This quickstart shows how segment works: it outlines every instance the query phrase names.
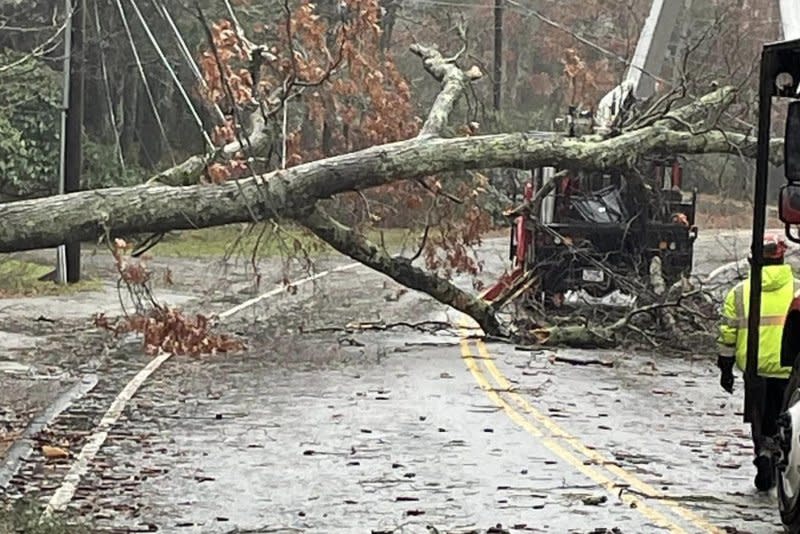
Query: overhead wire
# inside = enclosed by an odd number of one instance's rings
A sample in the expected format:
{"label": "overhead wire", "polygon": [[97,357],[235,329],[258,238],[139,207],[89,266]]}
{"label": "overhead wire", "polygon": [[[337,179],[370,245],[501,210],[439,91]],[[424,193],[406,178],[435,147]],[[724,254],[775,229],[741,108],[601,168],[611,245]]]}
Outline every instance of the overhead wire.
{"label": "overhead wire", "polygon": [[16,60],[8,64],[0,66],[0,74],[10,70],[34,58],[42,56],[60,46],[60,41],[57,41],[58,37],[66,30],[75,8],[71,8],[68,12],[65,13],[64,21],[48,39],[38,45],[30,52]]}
{"label": "overhead wire", "polygon": [[[122,171],[125,172],[126,166],[122,149],[120,132],[112,99],[105,55],[102,43],[98,45],[101,63],[101,71],[103,82],[106,101],[115,138],[115,146]],[[95,23],[98,39],[102,39],[102,32],[99,15],[98,2],[95,0],[94,7]]]}
{"label": "overhead wire", "polygon": [[129,41],[136,65],[146,91],[150,105],[160,131],[162,137],[168,148],[173,164],[177,164],[169,142],[163,122],[157,108],[150,86],[149,82],[145,74],[142,62],[127,19],[121,0],[114,0],[119,11],[126,34]]}
{"label": "overhead wire", "polygon": [[227,10],[236,30],[241,40],[243,37],[243,32],[242,27],[238,20],[234,11],[231,4],[230,4],[229,0],[224,0]]}
{"label": "overhead wire", "polygon": [[[611,51],[576,32],[553,20],[545,16],[538,10],[524,6],[516,0],[507,0],[508,3],[521,9],[529,12],[529,14],[535,17],[544,23],[559,30],[567,33],[580,42],[617,61],[621,62],[628,67],[632,67],[660,82],[668,86],[674,86],[672,82],[654,73],[640,67],[633,65],[632,61]],[[756,126],[736,116],[729,116],[736,122],[751,129]],[[687,93],[687,96],[696,101],[699,101],[700,97]]]}
{"label": "overhead wire", "polygon": [[[575,31],[568,28],[562,24],[546,16],[536,9],[525,6],[516,0],[506,0],[506,2],[513,10],[522,15],[535,17],[545,24],[568,34],[583,44],[618,62],[630,67],[632,66],[632,61],[608,49]],[[416,0],[415,5],[430,5],[450,7],[480,8],[485,6],[474,3],[450,1],[446,0]],[[658,75],[637,66],[638,70],[658,81],[672,87],[673,83]],[[726,113],[734,121],[750,129],[755,129],[755,125],[740,118]],[[699,101],[698,95],[687,94],[692,100]]]}
{"label": "overhead wire", "polygon": [[175,35],[181,52],[188,64],[192,72],[199,81],[204,81],[200,71],[191,54],[182,35],[169,12],[167,9],[165,4],[159,0],[155,0],[155,3],[159,9],[161,16],[165,19]]}
{"label": "overhead wire", "polygon": [[[174,21],[165,4],[160,0],[154,0],[160,11],[161,16],[165,19],[172,30],[178,44],[179,49],[190,69],[197,81],[204,89],[208,89],[208,85],[185,41],[181,32]],[[225,123],[225,117],[217,102],[211,102],[214,112],[217,116],[217,120],[221,123]]]}
{"label": "overhead wire", "polygon": [[194,119],[209,149],[213,151],[215,146],[208,134],[198,113],[196,108],[186,92],[183,85],[169,61],[164,54],[160,46],[154,36],[149,25],[143,16],[135,0],[129,0],[131,5],[147,35],[162,62],[169,73]]}

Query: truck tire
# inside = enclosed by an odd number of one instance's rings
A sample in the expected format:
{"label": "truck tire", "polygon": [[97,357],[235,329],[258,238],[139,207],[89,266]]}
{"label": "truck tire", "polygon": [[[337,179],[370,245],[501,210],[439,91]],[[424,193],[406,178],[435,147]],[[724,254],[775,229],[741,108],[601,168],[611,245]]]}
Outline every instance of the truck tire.
{"label": "truck tire", "polygon": [[781,520],[784,527],[785,532],[792,534],[796,534],[800,533],[800,507],[796,494],[793,499],[787,495],[784,490],[782,477],[778,476],[778,497]]}
{"label": "truck tire", "polygon": [[[800,534],[800,484],[793,488],[784,475],[784,472],[779,471],[776,473],[777,491],[780,515],[785,531],[792,534]],[[792,425],[791,432],[791,436],[786,436],[792,447],[800,447],[800,429]],[[800,389],[794,389],[794,391],[788,400],[786,408],[794,407],[800,400]],[[794,465],[791,460],[785,470],[796,470],[800,469],[800,465],[796,465],[796,455]]]}

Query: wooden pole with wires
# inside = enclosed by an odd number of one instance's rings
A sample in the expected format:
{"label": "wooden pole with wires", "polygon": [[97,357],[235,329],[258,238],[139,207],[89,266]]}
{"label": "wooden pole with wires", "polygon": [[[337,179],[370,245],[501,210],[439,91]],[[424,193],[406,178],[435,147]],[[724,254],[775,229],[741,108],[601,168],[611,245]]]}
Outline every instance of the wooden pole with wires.
{"label": "wooden pole with wires", "polygon": [[501,109],[502,85],[502,59],[503,37],[503,15],[504,7],[503,0],[495,0],[494,7],[494,47],[493,92],[493,101],[495,113],[498,117]]}
{"label": "wooden pole with wires", "polygon": [[[59,191],[60,194],[80,191],[82,160],[82,128],[84,113],[84,40],[86,5],[85,0],[65,0],[68,18],[65,42],[64,77],[64,111],[62,119],[62,128]],[[58,251],[56,278],[59,283],[77,283],[80,279],[80,240],[68,240]]]}
{"label": "wooden pole with wires", "polygon": [[[69,106],[67,114],[65,162],[65,193],[76,192],[80,190],[82,159],[82,129],[84,114],[84,75],[85,69],[84,38],[86,14],[86,0],[75,0],[72,21],[71,34],[72,47],[70,63],[70,75]],[[67,241],[66,249],[67,283],[77,283],[80,279],[80,241]]]}

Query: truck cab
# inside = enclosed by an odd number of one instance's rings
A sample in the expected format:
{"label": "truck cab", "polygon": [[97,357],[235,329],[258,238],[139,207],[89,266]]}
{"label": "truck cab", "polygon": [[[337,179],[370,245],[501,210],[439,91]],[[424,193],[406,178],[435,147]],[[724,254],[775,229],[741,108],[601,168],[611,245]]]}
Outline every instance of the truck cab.
{"label": "truck cab", "polygon": [[[763,239],[766,223],[767,186],[771,149],[771,130],[774,99],[789,100],[786,112],[783,162],[786,183],[780,190],[778,201],[779,218],[784,225],[787,239],[800,244],[800,124],[800,38],[765,45],[762,51],[759,84],[759,116],[755,187],[753,206],[753,230],[751,250],[751,288],[748,306],[748,331],[759,331],[760,320],[763,256]],[[784,411],[778,421],[777,449],[774,454],[780,516],[786,532],[800,533],[800,300],[796,298],[790,306],[784,323],[781,352],[781,364],[792,369],[784,400]],[[753,414],[762,409],[765,395],[764,382],[757,372],[759,353],[759,336],[748,336],[745,376],[745,414]],[[795,18],[785,16],[793,7],[787,4],[786,11],[782,12],[785,34],[800,35],[800,19],[793,30]]]}
{"label": "truck cab", "polygon": [[682,190],[682,169],[677,159],[652,162],[647,176],[631,178],[619,173],[558,173],[553,169],[536,169],[529,189],[532,193],[544,186],[548,178],[557,180],[552,192],[542,200],[541,219],[523,219],[528,251],[524,258],[526,271],[535,270],[541,295],[546,302],[558,304],[570,293],[582,293],[598,298],[619,290],[618,280],[647,276],[654,258],[660,258],[662,273],[667,284],[672,284],[691,273],[693,258],[693,244],[697,234],[695,223],[696,193]]}

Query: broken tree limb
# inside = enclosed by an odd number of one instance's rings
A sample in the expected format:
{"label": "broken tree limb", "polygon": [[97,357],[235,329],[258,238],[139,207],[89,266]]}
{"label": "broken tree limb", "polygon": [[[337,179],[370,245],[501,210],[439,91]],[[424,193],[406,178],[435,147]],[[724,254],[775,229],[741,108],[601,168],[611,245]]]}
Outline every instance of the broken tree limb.
{"label": "broken tree limb", "polygon": [[511,209],[504,211],[503,214],[506,217],[511,218],[522,215],[533,217],[539,217],[541,208],[541,200],[556,188],[558,179],[567,175],[567,170],[562,170],[551,177],[535,194],[532,198]]}
{"label": "broken tree limb", "polygon": [[231,160],[241,153],[245,153],[251,157],[261,155],[267,151],[273,139],[265,129],[265,122],[261,113],[253,113],[251,117],[252,127],[244,135],[248,141],[243,149],[239,141],[233,141],[210,153],[193,155],[177,165],[158,173],[148,180],[148,183],[159,183],[174,186],[195,184],[209,164],[216,162],[226,162]]}
{"label": "broken tree limb", "polygon": [[[493,308],[490,304],[462,290],[446,279],[412,265],[412,260],[404,257],[393,257],[367,239],[362,233],[355,231],[336,220],[318,205],[308,210],[302,210],[300,216],[295,216],[296,220],[338,251],[386,275],[407,287],[426,293],[441,302],[472,317],[488,335],[502,335],[502,330]],[[438,95],[417,138],[421,140],[439,135],[446,125],[454,105],[462,95],[468,83],[481,75],[470,77],[451,61],[446,61],[437,50],[414,44],[410,49],[422,58],[426,70],[443,83],[442,91]]]}
{"label": "broken tree limb", "polygon": [[[0,252],[56,247],[67,240],[93,240],[104,234],[140,233],[199,228],[252,221],[252,214],[259,220],[282,216],[291,217],[301,209],[340,193],[361,190],[394,182],[450,171],[519,166],[558,166],[599,170],[629,166],[630,160],[649,154],[693,154],[715,152],[755,155],[755,138],[736,133],[713,131],[695,134],[653,126],[600,142],[588,142],[579,138],[544,139],[525,133],[513,133],[450,139],[419,138],[376,146],[359,151],[307,163],[254,178],[243,179],[217,186],[198,185],[181,187],[141,186],[100,189],[38,199],[0,204]],[[782,140],[774,140],[771,146],[772,154],[779,161],[782,157]]]}
{"label": "broken tree limb", "polygon": [[462,94],[467,84],[482,77],[481,71],[476,66],[465,72],[452,61],[444,58],[437,49],[416,44],[412,44],[410,50],[415,54],[422,58],[425,69],[438,81],[442,83],[442,89],[438,94],[418,137],[426,137],[440,135],[447,123],[453,107]]}
{"label": "broken tree limb", "polygon": [[531,332],[535,338],[541,345],[554,346],[567,346],[577,348],[609,348],[617,345],[616,337],[617,331],[624,325],[619,321],[609,326],[567,325],[553,326],[535,329]]}
{"label": "broken tree limb", "polygon": [[651,287],[656,296],[661,297],[666,291],[666,284],[663,275],[662,264],[661,257],[655,256],[651,261],[649,269]]}
{"label": "broken tree limb", "polygon": [[552,361],[555,362],[564,363],[577,366],[598,365],[606,367],[613,367],[615,363],[611,360],[602,360],[598,358],[582,358],[558,354],[552,357]]}
{"label": "broken tree limb", "polygon": [[719,115],[733,103],[736,95],[736,89],[730,86],[726,86],[718,89],[686,105],[666,113],[662,116],[657,118],[654,124],[658,126],[673,127],[682,129],[689,125],[699,122],[706,122],[715,120]]}
{"label": "broken tree limb", "polygon": [[427,293],[439,301],[469,315],[476,320],[486,334],[495,335],[501,334],[501,328],[492,308],[489,304],[460,289],[449,281],[412,265],[408,259],[391,256],[360,233],[356,232],[332,218],[319,207],[297,219],[320,238],[344,254],[388,276],[407,287]]}
{"label": "broken tree limb", "polygon": [[[653,292],[657,298],[662,299],[666,296],[667,288],[663,273],[662,259],[658,256],[654,256],[649,267],[650,282]],[[676,328],[677,322],[675,318],[668,308],[662,308],[659,315],[664,326],[668,330],[674,332]]]}
{"label": "broken tree limb", "polygon": [[[697,336],[691,339],[689,337],[711,331],[717,318],[715,314],[705,315],[702,308],[705,303],[703,291],[696,289],[670,297],[668,290],[666,295],[669,299],[633,308],[613,322],[609,320],[590,323],[586,321],[581,324],[562,324],[551,326],[538,326],[528,332],[539,345],[552,346],[566,346],[580,348],[608,348],[620,345],[626,339],[625,334],[633,334],[653,348],[667,347],[671,350],[680,350],[681,347],[693,350],[701,350],[696,343]],[[679,329],[680,324],[677,319],[671,331],[666,329],[654,319],[667,313],[674,315],[680,313],[698,321],[683,321],[683,330]],[[650,321],[641,323],[642,315],[651,317]],[[681,342],[686,340],[688,345]]]}

